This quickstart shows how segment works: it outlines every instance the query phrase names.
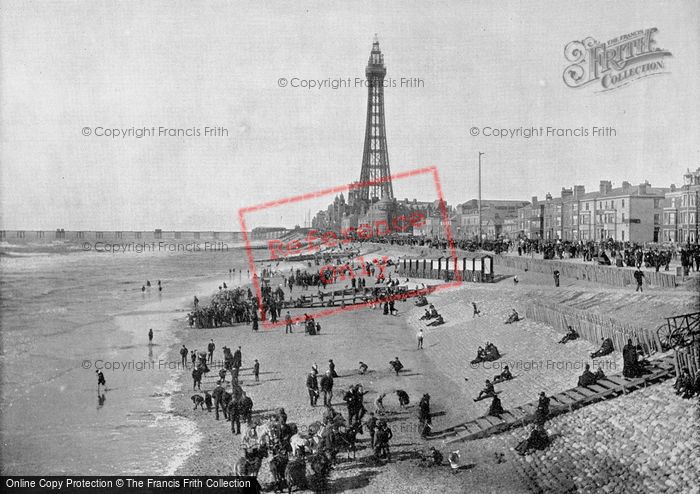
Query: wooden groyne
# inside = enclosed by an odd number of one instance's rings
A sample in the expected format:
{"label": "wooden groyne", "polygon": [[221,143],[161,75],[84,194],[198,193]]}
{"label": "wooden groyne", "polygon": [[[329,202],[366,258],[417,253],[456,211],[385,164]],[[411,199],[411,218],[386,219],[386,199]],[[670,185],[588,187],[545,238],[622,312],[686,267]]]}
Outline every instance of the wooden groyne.
{"label": "wooden groyne", "polygon": [[[584,387],[578,386],[550,396],[549,418],[598,402],[614,398],[655,383],[661,382],[674,377],[674,356],[668,356],[656,361],[652,361],[650,366],[646,367],[647,374],[639,378],[629,379],[619,375],[610,376],[599,380],[593,385]],[[455,426],[436,432],[429,437],[430,440],[441,440],[448,444],[469,440],[479,439],[503,432],[513,428],[527,425],[535,421],[538,402],[534,401],[505,411],[498,417],[486,415]]]}

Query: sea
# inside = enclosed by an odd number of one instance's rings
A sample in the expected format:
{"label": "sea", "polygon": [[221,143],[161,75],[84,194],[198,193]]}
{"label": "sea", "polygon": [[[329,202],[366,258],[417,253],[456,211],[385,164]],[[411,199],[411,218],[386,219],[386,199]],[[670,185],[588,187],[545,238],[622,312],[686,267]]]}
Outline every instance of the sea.
{"label": "sea", "polygon": [[[187,327],[187,313],[192,307],[193,297],[211,296],[225,281],[230,287],[248,283],[248,262],[243,247],[217,251],[107,253],[106,252],[0,247],[0,409],[1,467],[3,475],[72,475],[163,475],[172,474],[195,451],[200,437],[194,422],[172,413],[171,400],[179,390],[178,378],[183,371],[179,363],[177,332]],[[98,392],[96,370],[103,371],[107,385]],[[154,329],[153,345],[148,344],[148,331]],[[151,287],[141,291],[149,280]]]}

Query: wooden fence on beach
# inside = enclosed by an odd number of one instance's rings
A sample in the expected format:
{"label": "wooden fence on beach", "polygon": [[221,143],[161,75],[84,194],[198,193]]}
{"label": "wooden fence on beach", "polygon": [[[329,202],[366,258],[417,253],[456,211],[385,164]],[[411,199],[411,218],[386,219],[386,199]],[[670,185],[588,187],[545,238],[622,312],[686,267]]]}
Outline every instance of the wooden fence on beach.
{"label": "wooden fence on beach", "polygon": [[[494,261],[497,265],[522,270],[526,270],[539,273],[552,274],[554,270],[558,270],[561,276],[571,278],[591,281],[614,286],[623,287],[637,283],[633,276],[634,270],[630,268],[623,268],[611,266],[578,263],[580,262],[553,260],[544,260],[527,257],[503,256],[496,256]],[[668,272],[658,272],[650,270],[643,270],[646,283],[656,286],[667,288],[675,288],[677,284],[677,276]]]}
{"label": "wooden fence on beach", "polygon": [[622,322],[612,317],[597,313],[579,310],[564,306],[560,303],[542,301],[538,300],[528,304],[526,308],[526,317],[549,325],[561,332],[566,333],[569,325],[576,330],[582,338],[599,345],[602,338],[611,338],[615,351],[621,351],[629,338],[635,343],[642,345],[644,353],[648,355],[663,351],[660,339],[656,331]]}

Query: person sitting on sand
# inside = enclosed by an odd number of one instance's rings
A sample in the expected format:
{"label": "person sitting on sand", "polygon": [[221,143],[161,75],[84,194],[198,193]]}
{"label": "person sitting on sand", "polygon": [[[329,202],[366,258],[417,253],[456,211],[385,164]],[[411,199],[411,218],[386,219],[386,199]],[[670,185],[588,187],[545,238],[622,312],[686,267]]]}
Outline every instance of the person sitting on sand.
{"label": "person sitting on sand", "polygon": [[584,373],[579,377],[578,382],[578,386],[586,387],[595,384],[596,378],[594,374],[590,370],[590,365],[586,363]]}
{"label": "person sitting on sand", "polygon": [[501,373],[497,375],[495,375],[492,382],[495,384],[498,383],[513,379],[513,376],[509,369],[509,365],[506,365]]}
{"label": "person sitting on sand", "polygon": [[368,368],[367,364],[363,363],[365,362],[360,361],[359,364],[359,372],[362,376],[363,375],[367,372]]}
{"label": "person sitting on sand", "polygon": [[496,395],[494,395],[490,406],[487,415],[492,416],[498,417],[505,412],[502,406],[500,398]]}
{"label": "person sitting on sand", "polygon": [[474,401],[478,401],[485,397],[496,396],[495,390],[493,385],[489,379],[485,380],[485,387],[479,392],[478,396],[474,400]]}
{"label": "person sitting on sand", "polygon": [[487,342],[485,348],[484,353],[485,351],[485,360],[489,361],[493,361],[498,359],[499,357],[500,359],[500,354],[497,348],[493,343]]}
{"label": "person sitting on sand", "polygon": [[684,368],[681,375],[679,376],[674,384],[674,388],[676,392],[676,394],[680,396],[685,399],[689,399],[693,394],[693,386],[692,379],[687,368]]}
{"label": "person sitting on sand", "polygon": [[477,351],[477,355],[475,359],[471,361],[471,364],[477,364],[484,361],[486,356],[485,350],[480,346]]}
{"label": "person sitting on sand", "polygon": [[568,326],[568,331],[566,335],[559,341],[560,344],[564,344],[568,342],[568,341],[572,341],[577,339],[579,338],[579,334],[570,326]]}
{"label": "person sitting on sand", "polygon": [[434,305],[431,304],[430,307],[430,318],[435,318],[439,317],[439,315],[437,311],[434,306]]}
{"label": "person sitting on sand", "polygon": [[431,319],[431,315],[429,310],[427,309],[425,309],[425,312],[423,316],[421,316],[420,320],[427,320]]}
{"label": "person sitting on sand", "polygon": [[427,326],[438,326],[444,324],[445,322],[443,318],[443,316],[438,314],[436,319],[433,321],[427,324]]}
{"label": "person sitting on sand", "polygon": [[520,319],[518,312],[514,309],[512,309],[512,311],[508,318],[505,322],[505,324],[511,324],[519,321]]}
{"label": "person sitting on sand", "polygon": [[613,341],[609,338],[602,338],[602,343],[600,349],[590,354],[590,357],[595,359],[601,357],[608,355],[614,352],[614,348]]}
{"label": "person sitting on sand", "polygon": [[542,424],[533,426],[533,427],[528,438],[520,442],[514,449],[521,455],[525,455],[534,450],[543,450],[551,443],[548,435]]}
{"label": "person sitting on sand", "polygon": [[606,377],[600,365],[594,374],[596,381],[597,381]]}

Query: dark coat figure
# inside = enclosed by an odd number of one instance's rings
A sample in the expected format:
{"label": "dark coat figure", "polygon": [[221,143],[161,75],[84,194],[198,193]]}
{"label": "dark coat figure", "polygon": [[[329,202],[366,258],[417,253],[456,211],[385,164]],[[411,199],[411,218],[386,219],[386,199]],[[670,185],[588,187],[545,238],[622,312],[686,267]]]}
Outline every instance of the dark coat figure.
{"label": "dark coat figure", "polygon": [[241,419],[246,423],[250,423],[252,419],[252,413],[254,404],[251,398],[245,394],[240,398],[240,407]]}
{"label": "dark coat figure", "polygon": [[293,487],[298,487],[301,489],[306,489],[308,485],[306,474],[306,462],[304,458],[292,458],[287,464],[285,471],[285,478],[288,490],[291,494]]}
{"label": "dark coat figure", "polygon": [[399,405],[402,407],[406,407],[410,402],[409,395],[403,390],[396,390],[396,393],[399,401]]}
{"label": "dark coat figure", "polygon": [[318,381],[315,374],[313,372],[308,374],[306,382],[306,386],[308,391],[310,403],[311,406],[316,406],[319,394],[319,388]]}
{"label": "dark coat figure", "polygon": [[520,455],[524,455],[533,450],[543,450],[550,444],[550,440],[542,425],[537,425],[532,431],[528,438],[517,445],[515,449]]}
{"label": "dark coat figure", "polygon": [[332,401],[333,395],[333,386],[334,382],[331,376],[329,371],[320,379],[320,388],[323,393],[323,397],[324,405],[330,405]]}
{"label": "dark coat figure", "polygon": [[204,370],[202,369],[197,368],[192,371],[193,385],[193,390],[197,389],[201,390],[201,385],[202,375],[204,374]]}
{"label": "dark coat figure", "polygon": [[339,377],[335,369],[335,364],[332,359],[330,360],[329,361],[329,369],[332,378],[337,378]]}
{"label": "dark coat figure", "polygon": [[591,373],[589,364],[586,364],[583,374],[579,377],[578,382],[578,386],[586,387],[595,384],[596,380],[595,374]]}
{"label": "dark coat figure", "polygon": [[235,369],[240,369],[240,368],[242,364],[242,355],[240,347],[234,352],[233,356],[233,360],[232,364]]}
{"label": "dark coat figure", "polygon": [[389,442],[392,439],[393,435],[392,431],[384,421],[380,421],[375,436],[375,457],[378,459],[385,459],[390,461],[391,457],[390,455]]}
{"label": "dark coat figure", "polygon": [[259,382],[259,379],[260,365],[256,358],[253,368],[253,372],[254,378],[256,382]]}
{"label": "dark coat figure", "polygon": [[[695,392],[700,392],[700,390],[696,390],[691,377],[688,371],[688,369],[684,369],[674,384],[674,387],[676,394],[682,396],[682,398],[687,399],[691,398]],[[699,372],[697,382],[700,382],[700,374]]]}
{"label": "dark coat figure", "polygon": [[213,362],[213,354],[215,350],[215,344],[212,339],[209,343],[207,348],[208,352],[208,360],[209,362]]}
{"label": "dark coat figure", "polygon": [[207,412],[211,412],[212,404],[212,395],[207,391],[205,391],[204,402],[207,408]]}
{"label": "dark coat figure", "polygon": [[346,403],[348,414],[348,424],[352,424],[356,413],[357,407],[355,394],[351,388],[344,394],[343,399]]}
{"label": "dark coat figure", "polygon": [[632,340],[629,338],[627,344],[623,348],[622,355],[623,353],[623,376],[629,378],[634,378],[641,375],[641,371],[638,358],[637,348],[632,344]]}
{"label": "dark coat figure", "polygon": [[372,411],[370,413],[370,417],[366,423],[367,429],[370,435],[370,447],[374,449],[375,443],[375,435],[378,423],[377,419]]}
{"label": "dark coat figure", "polygon": [[501,373],[497,375],[495,375],[492,381],[493,383],[494,384],[506,381],[513,379],[513,376],[509,369],[509,365],[506,365]]}
{"label": "dark coat figure", "polygon": [[214,400],[215,411],[216,415],[216,420],[219,420],[219,409],[220,407],[223,414],[226,419],[228,413],[224,405],[223,398],[224,398],[225,390],[219,383],[217,385],[212,392],[212,396]]}
{"label": "dark coat figure", "polygon": [[240,401],[233,399],[232,398],[228,405],[228,418],[231,422],[231,432],[236,435],[240,434],[240,428],[241,406]]}
{"label": "dark coat figure", "polygon": [[107,385],[105,380],[104,375],[101,371],[97,370],[96,372],[98,381],[98,387],[102,385],[103,386]]}
{"label": "dark coat figure", "polygon": [[608,355],[614,351],[613,341],[609,338],[604,338],[601,345],[601,348],[595,352],[591,353],[591,358],[596,358]]}
{"label": "dark coat figure", "polygon": [[519,321],[520,317],[518,313],[515,309],[512,309],[512,311],[508,318],[505,322],[505,324],[511,324]]}
{"label": "dark coat figure", "polygon": [[541,392],[538,401],[538,405],[536,411],[535,423],[539,425],[543,425],[549,415],[549,410],[550,398],[547,397],[544,392]]}
{"label": "dark coat figure", "polygon": [[273,480],[273,484],[275,492],[282,492],[285,486],[285,472],[289,459],[286,451],[281,446],[274,451],[269,463],[270,472],[271,472]]}
{"label": "dark coat figure", "polygon": [[494,396],[490,406],[487,415],[499,417],[504,411],[500,398],[496,395]]}
{"label": "dark coat figure", "polygon": [[397,376],[398,376],[400,371],[403,369],[403,365],[398,358],[397,356],[394,361],[390,361],[390,364],[394,370]]}
{"label": "dark coat figure", "polygon": [[149,340],[149,344],[152,343],[153,337],[153,331],[151,327],[149,330],[148,336]]}
{"label": "dark coat figure", "polygon": [[484,398],[497,395],[496,394],[495,389],[493,385],[490,381],[491,380],[486,380],[485,382],[485,386],[480,392],[478,396],[472,401],[478,401]]}
{"label": "dark coat figure", "polygon": [[633,275],[637,283],[637,286],[635,291],[639,291],[643,292],[643,286],[644,274],[641,270],[637,269],[634,273]]}
{"label": "dark coat figure", "polygon": [[555,283],[555,287],[559,287],[560,285],[560,272],[557,270],[556,269],[553,273],[554,283]]}
{"label": "dark coat figure", "polygon": [[430,394],[424,394],[419,403],[419,422],[421,426],[421,436],[425,437],[429,434],[431,427],[432,423],[432,419],[430,411]]}
{"label": "dark coat figure", "polygon": [[192,395],[191,399],[194,405],[193,411],[197,409],[197,407],[201,407],[202,411],[204,410],[204,399],[201,395],[195,394],[196,395]]}
{"label": "dark coat figure", "polygon": [[579,338],[579,334],[570,326],[568,326],[568,331],[566,335],[559,341],[560,344],[564,344],[568,342],[569,341],[573,341]]}
{"label": "dark coat figure", "polygon": [[180,352],[183,367],[187,368],[187,357],[189,353],[189,352],[185,345],[182,345],[182,349],[181,347]]}

